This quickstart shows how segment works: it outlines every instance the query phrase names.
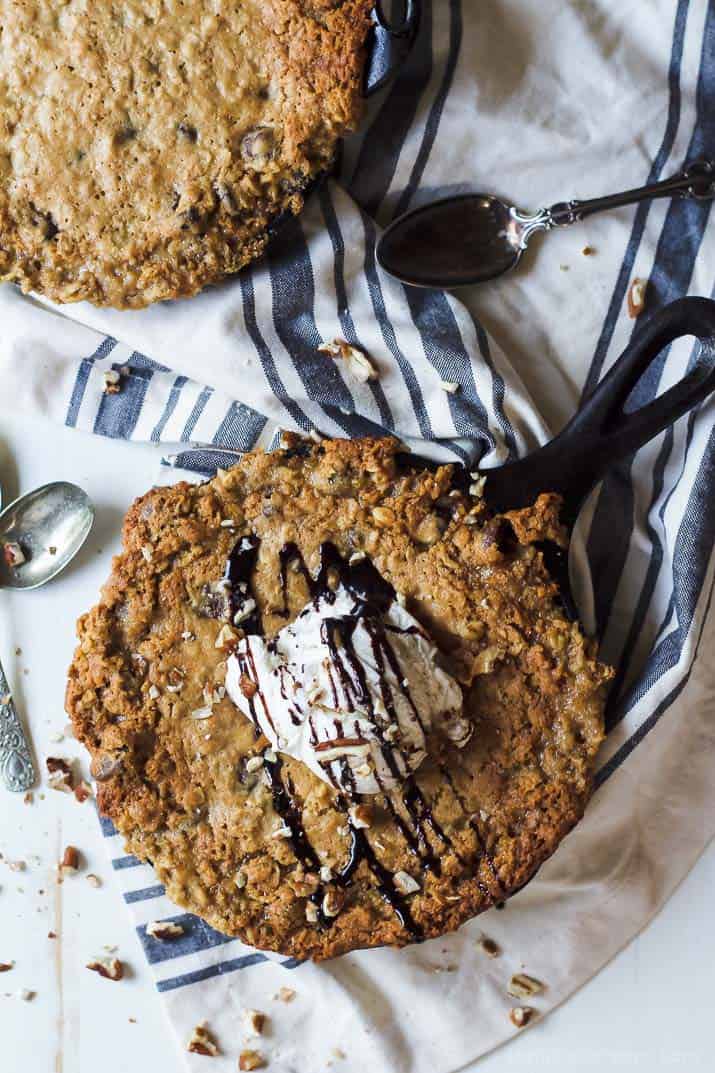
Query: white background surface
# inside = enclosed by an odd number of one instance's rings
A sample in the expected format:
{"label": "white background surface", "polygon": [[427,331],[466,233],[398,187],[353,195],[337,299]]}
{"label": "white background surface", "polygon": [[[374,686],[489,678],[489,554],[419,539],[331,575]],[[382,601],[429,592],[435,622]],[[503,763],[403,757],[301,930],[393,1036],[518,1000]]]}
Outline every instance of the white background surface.
{"label": "white background surface", "polygon": [[[80,806],[70,797],[41,787],[32,806],[0,789],[0,851],[7,860],[26,860],[26,871],[13,872],[0,860],[0,962],[14,960],[17,967],[0,976],[1,1073],[145,1073],[176,1073],[179,1063],[175,1045],[112,876],[91,802]],[[711,1026],[715,973],[712,891],[715,884],[715,849],[713,845],[648,929],[569,1002],[515,1041],[476,1064],[480,1073],[513,1073],[544,1069],[567,1073],[601,1068],[692,1071],[712,1068]],[[66,573],[48,589],[25,595],[0,594],[0,652],[19,706],[30,725],[41,769],[47,755],[79,756],[79,747],[71,739],[52,744],[49,737],[67,724],[62,705],[65,674],[74,643],[74,620],[90,605],[108,571],[109,556],[118,546],[119,523],[129,501],[152,483],[159,459],[154,449],[110,442],[8,415],[12,400],[5,399],[0,423],[0,474],[5,502],[39,484],[67,478],[85,487],[97,506],[97,524],[84,550]],[[87,961],[115,943],[132,972],[122,983],[111,983],[84,969]],[[58,887],[54,869],[67,843],[79,847],[85,858],[83,872]],[[86,882],[85,872],[96,872],[105,882],[97,891]],[[23,987],[38,992],[33,1002],[22,1002],[15,993]],[[518,911],[518,896],[506,908],[503,919]],[[314,1068],[293,1073],[320,1073]]]}

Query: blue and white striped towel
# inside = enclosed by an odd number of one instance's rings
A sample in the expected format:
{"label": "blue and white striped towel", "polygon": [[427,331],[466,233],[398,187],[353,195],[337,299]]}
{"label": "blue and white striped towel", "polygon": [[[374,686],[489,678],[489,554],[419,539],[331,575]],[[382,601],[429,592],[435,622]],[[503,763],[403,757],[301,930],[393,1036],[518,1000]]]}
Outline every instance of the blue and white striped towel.
{"label": "blue and white striped towel", "polygon": [[[635,275],[648,280],[651,309],[685,293],[712,294],[715,277],[715,234],[706,231],[711,205],[691,202],[656,203],[593,220],[578,233],[551,236],[526,273],[463,296],[466,306],[441,293],[405,290],[379,273],[374,262],[375,225],[459,182],[464,186],[501,187],[527,207],[571,195],[585,196],[663,177],[697,154],[715,155],[715,5],[707,0],[546,0],[531,6],[512,0],[425,0],[426,15],[415,51],[396,81],[372,106],[363,134],[347,143],[340,178],[316,195],[302,218],[288,227],[264,263],[195,300],[125,314],[77,306],[55,309],[0,288],[0,372],[5,392],[20,405],[83,430],[126,439],[223,445],[239,449],[271,443],[279,426],[351,436],[386,428],[442,455],[494,465],[547,438],[543,416],[556,428],[615,361],[634,328],[624,308],[628,284]],[[149,869],[124,855],[118,837],[104,824],[114,867],[179,1037],[207,1016],[232,1057],[215,1061],[216,1072],[235,1068],[237,1007],[264,1007],[282,983],[297,989],[297,1000],[281,1009],[269,1047],[277,1069],[320,1069],[337,1046],[345,1073],[449,1073],[511,1035],[504,983],[522,964],[550,985],[538,1008],[546,1013],[592,975],[652,917],[715,833],[715,672],[702,656],[715,640],[712,612],[715,480],[712,400],[615,470],[582,512],[579,545],[587,550],[596,595],[588,611],[603,638],[604,655],[619,666],[595,798],[584,821],[535,880],[501,913],[493,913],[449,938],[409,950],[359,953],[319,968],[256,953],[171,907]],[[378,382],[360,385],[317,351],[318,342],[339,337],[363,346],[381,372]],[[686,344],[671,347],[638,388],[641,402],[680,378],[691,356]],[[146,937],[146,923],[158,917],[181,918],[187,937],[169,948]],[[506,956],[485,966],[472,942],[482,926],[502,944]],[[105,396],[103,372],[127,364],[132,372],[120,395]],[[442,380],[460,383],[456,395],[443,391]],[[580,256],[587,243],[597,256]]]}

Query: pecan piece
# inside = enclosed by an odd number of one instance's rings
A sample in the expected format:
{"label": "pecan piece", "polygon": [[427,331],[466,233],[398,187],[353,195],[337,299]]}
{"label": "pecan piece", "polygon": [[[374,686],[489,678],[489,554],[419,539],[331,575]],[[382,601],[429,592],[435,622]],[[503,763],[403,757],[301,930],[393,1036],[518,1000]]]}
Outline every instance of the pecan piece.
{"label": "pecan piece", "polygon": [[420,890],[420,885],[418,881],[407,872],[400,870],[395,873],[393,879],[396,888],[401,894],[408,895]]}
{"label": "pecan piece", "polygon": [[107,754],[97,754],[92,760],[90,766],[90,771],[94,779],[99,783],[107,781],[115,775],[119,770],[122,764],[121,758]]}
{"label": "pecan piece", "polygon": [[3,556],[6,564],[9,568],[13,569],[23,565],[26,561],[26,557],[20,544],[14,541],[10,541],[3,544]]}
{"label": "pecan piece", "polygon": [[180,925],[170,921],[155,921],[146,926],[146,933],[153,938],[163,941],[175,940],[184,935],[184,928]]}
{"label": "pecan piece", "polygon": [[345,899],[344,892],[338,889],[332,888],[325,892],[322,902],[322,913],[327,918],[334,918],[339,914],[343,906]]}
{"label": "pecan piece", "polygon": [[254,697],[258,690],[257,684],[246,674],[242,674],[240,678],[240,689],[242,694],[249,700]]}
{"label": "pecan piece", "polygon": [[187,1045],[187,1050],[190,1052],[212,1057],[220,1055],[220,1053],[218,1045],[213,1037],[207,1027],[206,1021],[200,1023],[195,1027]]}
{"label": "pecan piece", "polygon": [[266,1025],[267,1016],[263,1012],[253,1009],[244,1009],[242,1013],[242,1020],[245,1028],[248,1034],[254,1036],[258,1036],[262,1034]]}
{"label": "pecan piece", "polygon": [[510,996],[522,999],[531,997],[538,994],[544,990],[544,984],[540,981],[524,973],[517,973],[512,976],[507,987],[507,992]]}
{"label": "pecan piece", "polygon": [[368,739],[360,737],[355,737],[351,738],[345,737],[337,737],[318,743],[315,747],[315,752],[319,753],[328,751],[337,748],[348,748],[356,746],[360,746],[369,745]]}
{"label": "pecan piece", "polygon": [[515,1027],[520,1028],[525,1027],[532,1019],[535,1013],[534,1008],[523,1006],[512,1007],[509,1013],[509,1017]]}
{"label": "pecan piece", "polygon": [[63,856],[58,869],[58,876],[61,881],[64,876],[76,874],[79,868],[80,858],[78,849],[71,845],[69,845],[65,848]]}
{"label": "pecan piece", "polygon": [[243,1073],[263,1068],[267,1065],[265,1059],[261,1053],[254,1050],[243,1050],[239,1056],[239,1070]]}
{"label": "pecan piece", "polygon": [[124,975],[124,965],[117,957],[111,957],[110,958],[96,959],[86,964],[86,968],[97,973],[104,978],[113,981],[118,981],[122,979]]}
{"label": "pecan piece", "polygon": [[59,791],[68,793],[73,791],[73,774],[71,764],[63,758],[51,757],[47,757],[46,762],[46,766],[49,774],[48,781],[51,788]]}
{"label": "pecan piece", "polygon": [[628,314],[631,319],[635,319],[643,313],[646,303],[646,293],[648,285],[647,280],[635,277],[631,283],[627,295],[627,302]]}
{"label": "pecan piece", "polygon": [[501,949],[495,941],[485,936],[483,936],[479,939],[477,944],[484,954],[488,957],[492,959],[499,957],[501,953]]}
{"label": "pecan piece", "polygon": [[367,829],[371,827],[373,816],[372,807],[368,804],[358,804],[349,808],[349,814],[352,827],[358,829]]}
{"label": "pecan piece", "polygon": [[74,788],[74,796],[78,803],[84,803],[92,794],[91,786],[83,779],[81,779]]}

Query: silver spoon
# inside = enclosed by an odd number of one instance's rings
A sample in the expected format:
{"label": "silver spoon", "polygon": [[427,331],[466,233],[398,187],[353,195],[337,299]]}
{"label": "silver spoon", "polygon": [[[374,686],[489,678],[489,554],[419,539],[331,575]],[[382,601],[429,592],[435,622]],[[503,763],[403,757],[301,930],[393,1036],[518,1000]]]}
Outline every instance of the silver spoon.
{"label": "silver spoon", "polygon": [[[42,487],[19,498],[5,508],[0,514],[0,588],[31,590],[46,584],[64,569],[78,552],[90,531],[94,520],[94,507],[85,492],[69,482],[56,482]],[[0,772],[8,789],[18,792],[26,791],[34,784],[36,776],[29,744],[13,702],[6,676],[0,663]],[[5,554],[6,547],[11,558],[18,548],[23,561],[14,566],[7,564]]]}
{"label": "silver spoon", "polygon": [[377,247],[377,261],[389,273],[405,283],[425,287],[453,287],[482,282],[496,278],[516,267],[534,233],[574,224],[598,212],[651,199],[676,196],[706,200],[715,198],[715,161],[698,159],[670,179],[613,195],[590,200],[561,202],[532,214],[525,213],[490,194],[474,193],[446,198],[413,210],[395,220],[382,235]]}

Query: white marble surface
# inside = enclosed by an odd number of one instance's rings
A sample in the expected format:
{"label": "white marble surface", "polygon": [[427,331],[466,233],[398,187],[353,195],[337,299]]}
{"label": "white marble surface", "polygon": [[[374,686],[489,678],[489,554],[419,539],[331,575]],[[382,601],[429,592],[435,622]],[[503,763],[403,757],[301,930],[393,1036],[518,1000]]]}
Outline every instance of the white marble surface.
{"label": "white marble surface", "polygon": [[[1,1073],[127,1073],[131,1070],[176,1073],[179,1066],[174,1042],[108,866],[93,807],[42,787],[30,805],[3,791],[0,815],[0,962],[16,961],[14,970],[0,975]],[[577,1071],[603,1068],[690,1071],[712,1068],[711,1011],[715,974],[712,890],[715,883],[715,847],[711,846],[667,906],[638,939],[564,1006],[477,1066],[486,1073],[522,1073],[529,1070]],[[118,527],[127,503],[151,483],[159,458],[153,449],[109,442],[5,414],[0,419],[0,474],[5,500],[51,479],[72,479],[87,489],[97,505],[97,524],[82,554],[62,578],[41,592],[17,596],[0,591],[0,652],[19,705],[29,724],[41,768],[47,755],[79,755],[79,748],[73,740],[50,741],[67,723],[62,706],[65,674],[73,647],[75,617],[89,605],[107,572],[109,557],[118,545]],[[107,945],[115,945],[132,970],[122,983],[107,982],[83,967]],[[79,847],[85,859],[82,873],[57,886],[55,864],[68,843]],[[93,890],[84,876],[91,871],[102,877],[103,887]],[[16,996],[23,987],[37,992],[29,1003]],[[25,860],[25,871],[11,871],[6,861]],[[518,901],[504,911],[517,911]]]}

